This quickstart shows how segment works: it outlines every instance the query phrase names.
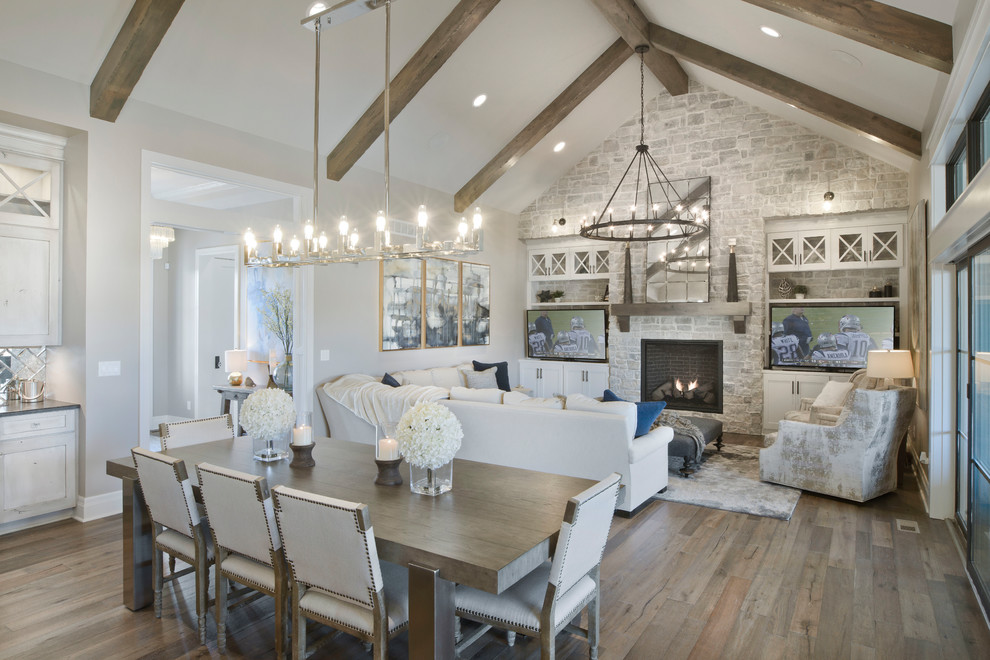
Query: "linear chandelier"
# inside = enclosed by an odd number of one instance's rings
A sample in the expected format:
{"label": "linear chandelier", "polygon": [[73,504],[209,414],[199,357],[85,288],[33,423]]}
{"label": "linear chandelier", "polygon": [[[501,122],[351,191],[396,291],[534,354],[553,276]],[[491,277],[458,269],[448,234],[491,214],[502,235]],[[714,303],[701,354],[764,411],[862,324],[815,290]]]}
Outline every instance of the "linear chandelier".
{"label": "linear chandelier", "polygon": [[[270,241],[260,241],[249,227],[244,235],[244,258],[246,266],[267,267],[289,267],[375,260],[412,258],[431,256],[452,256],[476,253],[483,249],[482,216],[480,208],[476,207],[470,223],[463,216],[458,225],[456,237],[451,240],[431,240],[429,234],[429,214],[423,204],[417,211],[415,243],[406,244],[393,242],[390,227],[389,187],[390,69],[391,0],[345,0],[329,8],[321,1],[312,5],[308,16],[300,22],[306,28],[312,27],[315,33],[314,135],[313,142],[313,214],[303,227],[301,240],[294,234],[289,240],[279,225],[274,228]],[[383,6],[385,10],[385,74],[384,101],[384,209],[379,211],[375,220],[372,245],[361,245],[361,237],[357,227],[341,216],[333,242],[317,225],[319,202],[319,138],[321,26],[341,23]]]}
{"label": "linear chandelier", "polygon": [[[636,241],[681,241],[706,231],[710,208],[708,204],[682,196],[666,176],[650,153],[645,141],[645,90],[644,53],[650,49],[648,45],[638,45],[635,50],[639,54],[641,81],[640,90],[641,112],[640,120],[641,136],[634,155],[604,208],[592,222],[582,227],[579,232],[582,237],[598,240],[627,242]],[[630,216],[618,219],[612,204],[620,194],[626,179],[633,171],[635,178],[635,191],[628,209]]]}

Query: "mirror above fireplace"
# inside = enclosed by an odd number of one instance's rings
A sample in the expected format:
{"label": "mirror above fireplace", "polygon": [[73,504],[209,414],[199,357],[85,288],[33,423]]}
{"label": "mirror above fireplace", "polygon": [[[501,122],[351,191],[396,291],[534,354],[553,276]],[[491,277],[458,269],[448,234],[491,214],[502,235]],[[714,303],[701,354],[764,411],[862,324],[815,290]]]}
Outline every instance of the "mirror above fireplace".
{"label": "mirror above fireplace", "polygon": [[709,302],[711,194],[711,177],[698,177],[677,180],[661,180],[651,191],[654,201],[666,200],[669,205],[660,216],[675,218],[692,217],[697,224],[703,225],[703,230],[688,232],[681,226],[659,222],[652,230],[646,258],[646,302]]}

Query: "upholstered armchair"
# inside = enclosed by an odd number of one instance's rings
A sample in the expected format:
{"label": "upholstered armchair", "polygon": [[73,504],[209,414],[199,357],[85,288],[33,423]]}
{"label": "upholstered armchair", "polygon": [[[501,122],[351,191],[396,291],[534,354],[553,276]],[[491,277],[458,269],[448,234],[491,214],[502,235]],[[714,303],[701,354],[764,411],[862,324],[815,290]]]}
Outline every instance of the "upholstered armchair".
{"label": "upholstered armchair", "polygon": [[789,420],[781,420],[778,432],[767,435],[765,448],[760,451],[760,480],[776,483],[856,501],[863,502],[895,490],[897,486],[897,455],[899,446],[908,431],[916,399],[916,390],[912,388],[896,388],[885,390],[857,389],[853,390],[834,426],[813,424]]}

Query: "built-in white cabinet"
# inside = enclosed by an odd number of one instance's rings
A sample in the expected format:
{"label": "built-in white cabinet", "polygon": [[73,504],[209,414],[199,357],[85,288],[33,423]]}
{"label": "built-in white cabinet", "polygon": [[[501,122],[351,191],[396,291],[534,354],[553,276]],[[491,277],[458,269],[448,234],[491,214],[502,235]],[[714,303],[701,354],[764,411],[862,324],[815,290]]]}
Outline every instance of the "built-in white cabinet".
{"label": "built-in white cabinet", "polygon": [[877,268],[893,268],[902,266],[904,249],[903,225],[892,224],[879,226],[856,226],[767,232],[768,272]]}
{"label": "built-in white cabinet", "polygon": [[580,393],[595,397],[600,396],[609,386],[609,369],[606,363],[561,362],[523,359],[519,361],[520,384],[533,391],[533,396],[542,397]]}
{"label": "built-in white cabinet", "polygon": [[577,279],[607,278],[609,274],[610,260],[610,251],[606,248],[574,247],[570,248],[546,248],[529,250],[529,276],[531,281],[551,281],[556,279],[579,278]]}
{"label": "built-in white cabinet", "polygon": [[0,523],[10,523],[76,507],[76,495],[77,409],[60,409],[41,412],[0,416]]}
{"label": "built-in white cabinet", "polygon": [[565,305],[600,304],[606,292],[611,268],[611,252],[608,245],[578,236],[565,236],[527,240],[527,299],[531,305],[554,304],[538,300],[537,293],[543,290],[562,291],[566,294],[559,304]]}
{"label": "built-in white cabinet", "polygon": [[841,373],[786,371],[770,370],[764,372],[763,381],[764,406],[763,411],[763,425],[765,431],[775,431],[787,412],[800,409],[801,398],[815,398],[824,388],[829,381],[848,382],[849,374]]}

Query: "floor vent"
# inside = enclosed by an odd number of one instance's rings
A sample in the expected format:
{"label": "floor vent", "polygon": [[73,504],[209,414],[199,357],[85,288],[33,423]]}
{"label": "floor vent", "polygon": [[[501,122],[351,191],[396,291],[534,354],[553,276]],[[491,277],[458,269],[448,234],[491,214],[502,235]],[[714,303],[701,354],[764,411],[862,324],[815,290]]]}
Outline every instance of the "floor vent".
{"label": "floor vent", "polygon": [[916,534],[920,533],[919,527],[917,522],[908,520],[896,519],[896,526],[898,531],[916,533]]}

